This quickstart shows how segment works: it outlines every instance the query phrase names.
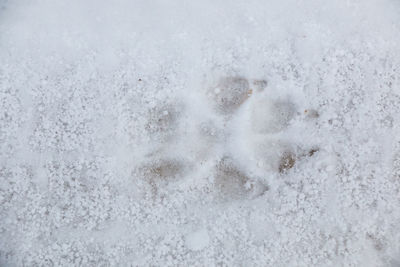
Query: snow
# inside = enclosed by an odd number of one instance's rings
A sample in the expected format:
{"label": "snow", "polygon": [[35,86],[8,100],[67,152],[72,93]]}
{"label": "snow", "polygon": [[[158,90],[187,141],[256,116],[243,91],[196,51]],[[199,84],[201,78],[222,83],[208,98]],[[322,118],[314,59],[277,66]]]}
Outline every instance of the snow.
{"label": "snow", "polygon": [[207,231],[204,229],[188,234],[186,238],[186,244],[189,249],[193,251],[196,251],[201,250],[208,246],[209,242],[209,237]]}
{"label": "snow", "polygon": [[400,46],[400,3],[392,0],[319,1],[315,0],[154,1],[34,0],[0,1],[0,266],[393,266],[398,266],[400,261]]}

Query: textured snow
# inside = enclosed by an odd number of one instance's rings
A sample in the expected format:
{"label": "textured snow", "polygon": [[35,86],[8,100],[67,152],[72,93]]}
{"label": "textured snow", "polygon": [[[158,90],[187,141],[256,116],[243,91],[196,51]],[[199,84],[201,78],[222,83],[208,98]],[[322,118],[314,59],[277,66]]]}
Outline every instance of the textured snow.
{"label": "textured snow", "polygon": [[186,238],[186,244],[189,249],[195,251],[204,249],[209,243],[209,237],[207,231],[203,230],[201,230],[188,234],[188,236]]}
{"label": "textured snow", "polygon": [[392,0],[321,1],[317,0],[152,1],[0,0],[0,266],[392,266],[400,266],[400,2]]}

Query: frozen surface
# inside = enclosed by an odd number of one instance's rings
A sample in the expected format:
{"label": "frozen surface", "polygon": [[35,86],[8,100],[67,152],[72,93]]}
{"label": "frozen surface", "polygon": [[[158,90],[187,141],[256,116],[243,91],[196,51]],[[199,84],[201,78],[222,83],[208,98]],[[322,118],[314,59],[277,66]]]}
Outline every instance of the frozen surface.
{"label": "frozen surface", "polygon": [[400,266],[400,2],[392,0],[321,1],[317,0],[174,1],[4,0],[0,2],[0,266],[342,266]]}

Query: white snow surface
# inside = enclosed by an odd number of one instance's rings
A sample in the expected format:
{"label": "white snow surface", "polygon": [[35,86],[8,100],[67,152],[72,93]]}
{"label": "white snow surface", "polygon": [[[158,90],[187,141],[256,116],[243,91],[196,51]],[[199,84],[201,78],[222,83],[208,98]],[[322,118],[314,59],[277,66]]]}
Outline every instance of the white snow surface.
{"label": "white snow surface", "polygon": [[400,267],[400,2],[396,0],[270,0],[134,1],[55,0],[1,0],[0,5],[0,266],[380,266]]}

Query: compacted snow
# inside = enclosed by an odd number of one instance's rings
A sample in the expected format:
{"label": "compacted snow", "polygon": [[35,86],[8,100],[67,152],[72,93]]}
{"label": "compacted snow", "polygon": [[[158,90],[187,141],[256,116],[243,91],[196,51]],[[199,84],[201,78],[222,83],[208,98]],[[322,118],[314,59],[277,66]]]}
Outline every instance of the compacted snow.
{"label": "compacted snow", "polygon": [[392,0],[319,1],[286,0],[122,1],[102,1],[2,0],[0,4],[0,266],[392,266],[400,265],[400,2]]}

